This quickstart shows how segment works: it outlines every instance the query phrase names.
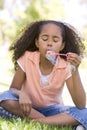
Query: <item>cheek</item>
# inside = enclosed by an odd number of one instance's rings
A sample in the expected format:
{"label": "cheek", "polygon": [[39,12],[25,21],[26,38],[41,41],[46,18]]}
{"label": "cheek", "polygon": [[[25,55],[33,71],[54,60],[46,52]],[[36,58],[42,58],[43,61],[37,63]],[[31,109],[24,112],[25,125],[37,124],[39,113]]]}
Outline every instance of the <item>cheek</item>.
{"label": "cheek", "polygon": [[43,41],[41,38],[39,41],[40,45],[42,45],[46,44],[46,41]]}
{"label": "cheek", "polygon": [[56,44],[55,46],[55,50],[58,51],[60,51],[64,48],[63,45],[59,44]]}
{"label": "cheek", "polygon": [[54,45],[56,46],[54,47],[61,48],[62,47],[62,43],[58,43]]}
{"label": "cheek", "polygon": [[47,44],[45,41],[41,40],[39,40],[39,47],[41,48],[45,48]]}

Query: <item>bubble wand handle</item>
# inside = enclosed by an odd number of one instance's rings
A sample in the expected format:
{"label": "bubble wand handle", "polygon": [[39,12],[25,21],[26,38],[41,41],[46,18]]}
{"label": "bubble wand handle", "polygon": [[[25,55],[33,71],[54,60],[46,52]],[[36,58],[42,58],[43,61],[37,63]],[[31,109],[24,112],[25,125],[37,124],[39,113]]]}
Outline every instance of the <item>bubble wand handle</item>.
{"label": "bubble wand handle", "polygon": [[66,56],[67,58],[68,54],[56,53],[54,53],[58,56]]}

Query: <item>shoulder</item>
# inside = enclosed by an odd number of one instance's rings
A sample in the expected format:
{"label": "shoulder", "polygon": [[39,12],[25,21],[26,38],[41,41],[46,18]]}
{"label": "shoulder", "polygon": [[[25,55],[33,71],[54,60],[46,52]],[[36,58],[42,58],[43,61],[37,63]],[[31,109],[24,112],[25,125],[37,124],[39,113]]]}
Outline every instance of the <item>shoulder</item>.
{"label": "shoulder", "polygon": [[23,60],[21,61],[26,63],[29,62],[30,63],[31,62],[37,64],[35,63],[39,62],[40,57],[40,53],[37,51],[32,52],[30,51],[26,51],[19,59],[19,60]]}
{"label": "shoulder", "polygon": [[24,57],[31,59],[34,58],[34,57],[39,55],[39,52],[37,51],[32,52],[30,51],[25,51],[25,53],[21,56]]}
{"label": "shoulder", "polygon": [[17,61],[17,62],[24,72],[26,71],[26,66],[29,67],[30,65],[34,65],[31,63],[37,64],[39,61],[39,52],[35,51],[35,52],[26,51]]}

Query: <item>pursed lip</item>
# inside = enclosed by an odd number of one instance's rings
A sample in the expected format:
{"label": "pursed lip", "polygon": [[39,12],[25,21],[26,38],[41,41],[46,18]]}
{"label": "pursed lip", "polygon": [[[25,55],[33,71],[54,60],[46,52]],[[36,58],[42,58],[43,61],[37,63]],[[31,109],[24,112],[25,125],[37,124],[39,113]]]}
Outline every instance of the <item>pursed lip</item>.
{"label": "pursed lip", "polygon": [[56,52],[54,50],[50,49],[46,49],[46,53],[47,51],[51,51]]}

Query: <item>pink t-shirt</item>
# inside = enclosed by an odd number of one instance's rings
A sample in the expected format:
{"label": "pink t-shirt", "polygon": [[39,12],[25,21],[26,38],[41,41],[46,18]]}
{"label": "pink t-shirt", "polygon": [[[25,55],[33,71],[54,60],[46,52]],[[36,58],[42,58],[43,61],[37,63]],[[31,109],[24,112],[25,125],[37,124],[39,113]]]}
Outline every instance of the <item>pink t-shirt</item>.
{"label": "pink t-shirt", "polygon": [[56,104],[61,104],[63,103],[61,95],[62,94],[62,90],[64,86],[65,80],[72,76],[71,71],[70,63],[69,63],[63,59],[59,57],[52,71],[48,80],[47,84],[42,84],[40,74],[39,62],[40,60],[40,53],[38,51],[32,52],[26,51],[23,56],[20,57],[17,62],[21,68],[25,73],[26,74],[26,78],[25,82],[24,82],[22,87],[23,91],[24,91],[28,94],[30,99],[31,99],[33,107],[44,107]]}

